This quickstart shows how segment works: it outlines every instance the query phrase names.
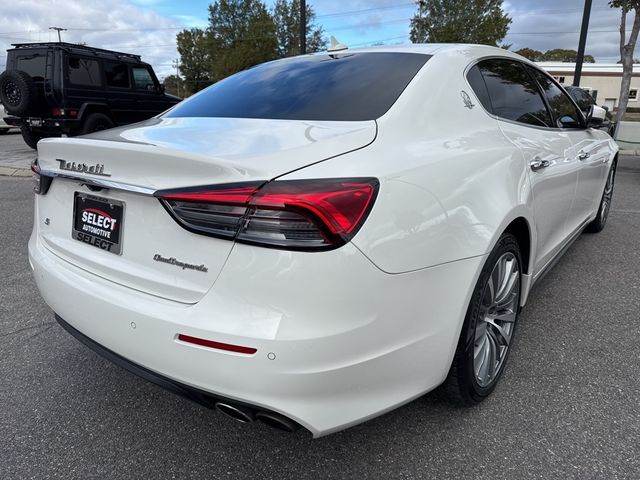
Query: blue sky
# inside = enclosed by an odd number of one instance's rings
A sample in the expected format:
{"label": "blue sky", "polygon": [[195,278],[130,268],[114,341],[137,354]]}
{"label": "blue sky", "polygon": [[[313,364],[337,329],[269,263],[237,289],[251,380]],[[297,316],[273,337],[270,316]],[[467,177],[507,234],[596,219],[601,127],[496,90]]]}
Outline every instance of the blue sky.
{"label": "blue sky", "polygon": [[[152,63],[161,78],[172,72],[172,63],[178,56],[175,46],[175,35],[183,28],[207,25],[209,0],[21,0],[11,2],[4,0],[0,12],[0,70],[4,68],[4,52],[13,42],[48,41],[57,38],[48,28],[55,25],[68,28],[62,39],[72,42],[85,42],[90,45],[141,54],[144,59]],[[363,46],[378,42],[390,44],[408,42],[409,22],[416,10],[415,3],[410,0],[306,0],[316,11],[316,23],[323,26],[326,35],[334,35],[345,44],[352,46]],[[584,0],[505,0],[504,8],[514,21],[504,42],[513,44],[512,50],[528,46],[543,51],[552,48],[577,48]],[[586,51],[594,56],[598,62],[615,62],[619,59],[618,42],[619,10],[611,9],[607,0],[594,0]],[[274,0],[266,0],[270,6]]]}

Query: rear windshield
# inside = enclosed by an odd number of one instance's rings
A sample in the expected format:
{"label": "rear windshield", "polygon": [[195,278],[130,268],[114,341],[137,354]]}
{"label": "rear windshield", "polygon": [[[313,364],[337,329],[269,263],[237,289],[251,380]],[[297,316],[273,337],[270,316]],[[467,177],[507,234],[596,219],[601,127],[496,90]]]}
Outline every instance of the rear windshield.
{"label": "rear windshield", "polygon": [[298,57],[266,63],[236,74],[213,85],[196,96],[181,103],[168,113],[166,117],[218,117],[344,121],[373,120],[383,115],[393,104],[418,71],[431,56],[423,54],[378,52],[334,55],[319,55]]}

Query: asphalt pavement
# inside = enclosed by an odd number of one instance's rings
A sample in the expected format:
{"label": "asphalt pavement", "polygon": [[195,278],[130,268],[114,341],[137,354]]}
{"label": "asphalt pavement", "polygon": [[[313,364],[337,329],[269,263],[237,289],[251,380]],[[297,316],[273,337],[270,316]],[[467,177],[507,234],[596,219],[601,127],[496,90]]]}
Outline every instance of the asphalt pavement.
{"label": "asphalt pavement", "polygon": [[621,160],[610,219],[603,233],[582,235],[552,271],[536,286],[522,315],[506,372],[492,398],[471,409],[456,408],[431,394],[367,423],[314,441],[304,430],[285,435],[260,424],[244,425],[178,397],[140,379],[94,354],[59,327],[38,293],[29,268],[26,247],[32,224],[33,204],[30,179],[0,176],[0,403],[0,479],[56,478],[71,479],[188,478],[243,479],[408,478],[441,479],[640,479],[640,195],[640,158],[626,157]]}

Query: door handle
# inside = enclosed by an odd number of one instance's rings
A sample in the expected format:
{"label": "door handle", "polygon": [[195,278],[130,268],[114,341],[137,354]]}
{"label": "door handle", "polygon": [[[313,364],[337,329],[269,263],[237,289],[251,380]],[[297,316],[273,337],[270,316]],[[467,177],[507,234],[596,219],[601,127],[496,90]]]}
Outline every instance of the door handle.
{"label": "door handle", "polygon": [[542,160],[538,158],[535,158],[531,160],[529,164],[532,171],[538,171],[542,169],[547,168],[550,164],[551,163],[547,160]]}
{"label": "door handle", "polygon": [[580,160],[584,160],[590,157],[590,153],[582,151],[578,153],[578,159]]}

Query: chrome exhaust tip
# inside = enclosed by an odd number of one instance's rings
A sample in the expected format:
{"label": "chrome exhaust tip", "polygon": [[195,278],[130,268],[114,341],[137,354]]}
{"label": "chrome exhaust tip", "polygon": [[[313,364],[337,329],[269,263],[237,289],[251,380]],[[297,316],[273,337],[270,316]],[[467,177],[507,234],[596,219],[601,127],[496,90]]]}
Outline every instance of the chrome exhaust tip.
{"label": "chrome exhaust tip", "polygon": [[291,433],[295,431],[299,428],[299,425],[295,422],[282,415],[273,412],[261,411],[256,414],[255,419],[269,426],[286,432]]}
{"label": "chrome exhaust tip", "polygon": [[221,402],[217,402],[215,406],[218,411],[240,422],[244,423],[248,423],[254,421],[254,415],[252,411],[244,407],[239,406]]}

